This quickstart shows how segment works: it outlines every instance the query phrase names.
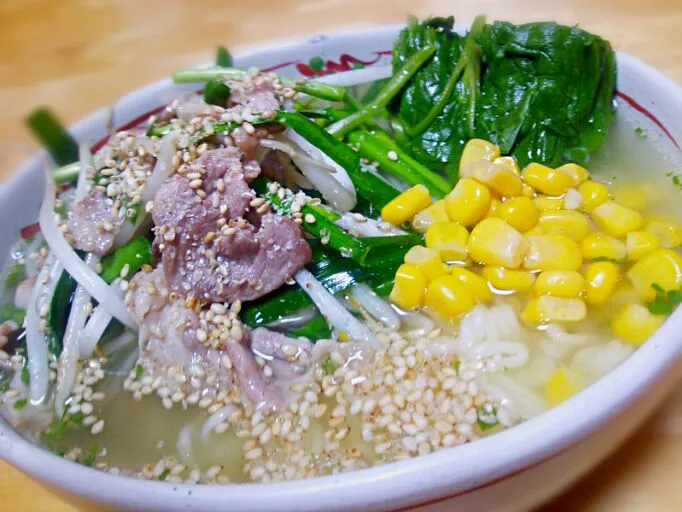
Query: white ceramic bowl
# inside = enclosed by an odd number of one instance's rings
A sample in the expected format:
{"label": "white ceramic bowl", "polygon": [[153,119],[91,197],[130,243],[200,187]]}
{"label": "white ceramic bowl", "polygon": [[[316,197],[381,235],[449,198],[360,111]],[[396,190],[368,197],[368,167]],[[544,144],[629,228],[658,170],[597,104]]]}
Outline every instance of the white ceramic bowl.
{"label": "white ceramic bowl", "polygon": [[[657,407],[676,382],[682,358],[682,310],[678,310],[635,354],[607,376],[563,404],[523,424],[474,443],[375,468],[339,475],[288,483],[217,486],[180,485],[112,476],[65,460],[26,441],[4,423],[0,423],[0,455],[17,468],[69,496],[103,504],[119,510],[180,511],[247,510],[252,512],[346,510],[378,511],[391,510],[524,510],[534,507],[565,488],[611,452]],[[297,76],[299,71],[310,72],[306,66],[311,57],[322,57],[332,70],[389,62],[392,43],[399,27],[390,27],[330,36],[319,36],[298,44],[281,45],[237,57],[236,65],[275,69],[280,73]],[[635,116],[637,124],[646,128],[679,162],[682,158],[676,139],[682,142],[682,90],[665,76],[628,55],[619,54],[619,108],[624,115]],[[22,167],[15,177],[0,189],[0,235],[3,257],[22,226],[36,221],[43,185],[37,158]],[[126,95],[116,104],[116,125],[121,126],[145,120],[149,112],[172,98],[174,93],[192,88],[175,86],[167,79]],[[73,132],[80,141],[94,142],[104,136],[106,113],[101,111],[88,116],[73,127]]]}

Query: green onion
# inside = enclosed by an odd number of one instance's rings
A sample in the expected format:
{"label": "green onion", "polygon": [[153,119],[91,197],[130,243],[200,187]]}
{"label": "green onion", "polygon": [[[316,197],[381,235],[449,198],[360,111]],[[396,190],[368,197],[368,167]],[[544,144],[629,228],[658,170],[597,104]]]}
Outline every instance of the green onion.
{"label": "green onion", "polygon": [[99,449],[97,445],[92,445],[88,452],[82,460],[80,464],[90,467],[94,464],[98,455]]}
{"label": "green onion", "polygon": [[348,141],[357,147],[360,154],[369,160],[377,162],[382,170],[399,178],[412,185],[423,184],[435,198],[443,198],[452,188],[448,181],[410,157],[391,141],[387,143],[376,135],[366,131],[356,131],[348,135]]}
{"label": "green onion", "polygon": [[79,161],[79,151],[77,143],[53,114],[45,108],[39,108],[31,113],[26,120],[27,125],[29,129],[41,142],[45,147],[57,165],[62,166]]}
{"label": "green onion", "polygon": [[126,265],[128,265],[128,270],[127,275],[131,276],[141,269],[143,265],[153,263],[151,244],[148,239],[144,237],[138,237],[125,244],[112,253],[101,259],[102,272],[100,275],[105,282],[110,283],[121,276],[121,272]]}
{"label": "green onion", "polygon": [[497,417],[497,412],[495,408],[490,408],[492,409],[488,411],[486,407],[481,407],[478,411],[477,420],[477,424],[481,432],[485,432],[494,428],[499,425],[499,421]]}
{"label": "green onion", "polygon": [[142,376],[144,372],[144,368],[139,364],[137,364],[135,368],[135,380],[139,380]]}
{"label": "green onion", "polygon": [[160,475],[159,474],[158,480],[163,481],[165,481],[170,474],[171,473],[170,469],[166,468],[167,469],[164,469]]}
{"label": "green onion", "polygon": [[381,112],[388,104],[403,88],[414,75],[435,52],[435,46],[426,46],[415,53],[405,62],[403,66],[388,82],[375,99],[352,115],[336,123],[328,128],[328,131],[339,138],[356,129]]}

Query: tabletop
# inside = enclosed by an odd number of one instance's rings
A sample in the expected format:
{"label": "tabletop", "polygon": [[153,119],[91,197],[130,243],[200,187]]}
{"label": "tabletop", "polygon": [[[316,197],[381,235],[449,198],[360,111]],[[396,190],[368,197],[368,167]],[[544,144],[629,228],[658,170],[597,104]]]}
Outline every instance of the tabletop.
{"label": "tabletop", "polygon": [[[36,148],[23,126],[22,119],[29,110],[39,105],[48,105],[64,120],[71,123],[90,111],[113,102],[122,93],[167,75],[174,69],[210,60],[216,45],[223,44],[235,52],[254,44],[313,35],[328,31],[401,22],[408,15],[452,14],[466,24],[478,13],[515,22],[549,20],[578,24],[612,41],[615,47],[644,60],[682,84],[682,0],[479,0],[475,2],[458,0],[236,0],[225,1],[159,0],[0,0],[0,180],[6,178],[16,165]],[[568,510],[628,512],[682,510],[682,488],[679,475],[682,470],[682,385],[653,418],[613,456],[581,481],[578,485],[546,507],[546,511]],[[45,512],[70,512],[79,510],[0,461],[0,511]]]}

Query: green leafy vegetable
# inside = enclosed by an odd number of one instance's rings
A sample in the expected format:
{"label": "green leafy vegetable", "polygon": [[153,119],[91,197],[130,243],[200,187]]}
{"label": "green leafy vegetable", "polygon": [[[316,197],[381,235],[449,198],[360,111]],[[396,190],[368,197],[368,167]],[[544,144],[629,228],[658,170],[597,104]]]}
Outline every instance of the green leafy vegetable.
{"label": "green leafy vegetable", "polygon": [[10,378],[5,378],[7,379],[3,379],[0,383],[0,394],[3,394],[7,392],[10,388],[11,380]]}
{"label": "green leafy vegetable", "polygon": [[676,307],[682,302],[682,291],[678,290],[664,290],[659,284],[655,283],[650,286],[656,291],[656,295],[655,299],[647,304],[648,309],[652,314],[659,315],[671,315]]}
{"label": "green leafy vegetable", "polygon": [[28,399],[26,398],[23,398],[16,400],[13,405],[14,410],[21,410],[25,408],[28,403]]}
{"label": "green leafy vegetable", "polygon": [[150,126],[146,133],[148,137],[155,136],[160,138],[171,132],[173,130],[173,126],[171,123],[159,126],[155,125]]}
{"label": "green leafy vegetable", "polygon": [[144,372],[144,368],[139,364],[137,364],[135,368],[135,380],[139,380],[142,376]]}
{"label": "green leafy vegetable", "polygon": [[522,167],[533,160],[553,167],[567,160],[582,162],[603,143],[613,116],[613,101],[616,73],[615,55],[608,42],[578,28],[548,23],[533,23],[521,25],[499,22],[484,26],[480,17],[466,38],[452,31],[454,19],[450,18],[431,18],[420,24],[413,18],[399,35],[394,48],[394,69],[399,69],[414,54],[429,45],[436,48],[436,56],[420,69],[404,89],[397,102],[389,105],[397,114],[405,132],[412,137],[397,137],[400,144],[418,160],[429,167],[453,169],[458,162],[465,142],[474,137],[489,140],[500,146],[502,153],[514,155]]}
{"label": "green leafy vegetable", "polygon": [[158,480],[163,481],[165,481],[170,475],[171,471],[169,470],[171,469],[165,468],[161,473],[158,478]]}
{"label": "green leafy vegetable", "polygon": [[79,161],[79,152],[77,143],[53,114],[45,108],[39,108],[33,112],[27,117],[26,122],[29,129],[33,134],[45,147],[57,165],[62,166]]}
{"label": "green leafy vegetable", "polygon": [[135,273],[140,270],[142,266],[153,262],[151,245],[148,239],[144,237],[138,237],[125,244],[112,253],[101,259],[102,271],[100,275],[105,282],[110,283],[119,277],[124,267],[128,264],[128,269],[127,276],[131,276]]}
{"label": "green leafy vegetable", "polygon": [[88,451],[80,462],[84,465],[90,467],[94,464],[96,460],[98,455],[99,449],[97,445],[92,445]]}

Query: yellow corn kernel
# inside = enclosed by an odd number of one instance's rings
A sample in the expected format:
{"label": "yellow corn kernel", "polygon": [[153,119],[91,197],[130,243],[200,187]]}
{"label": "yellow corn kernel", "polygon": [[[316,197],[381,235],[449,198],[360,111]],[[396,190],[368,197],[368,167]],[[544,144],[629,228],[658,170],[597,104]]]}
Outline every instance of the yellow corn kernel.
{"label": "yellow corn kernel", "polygon": [[563,207],[564,203],[563,197],[552,197],[541,195],[534,198],[533,197],[533,201],[538,210],[543,211],[559,210]]}
{"label": "yellow corn kernel", "polygon": [[578,186],[578,191],[582,197],[582,201],[581,208],[587,211],[589,211],[598,206],[606,202],[610,196],[608,189],[604,184],[594,181],[586,181]]}
{"label": "yellow corn kernel", "polygon": [[392,200],[382,208],[381,215],[384,220],[392,224],[397,226],[410,219],[431,204],[431,198],[427,188],[423,185],[419,184],[406,190]]}
{"label": "yellow corn kernel", "polygon": [[510,171],[520,177],[520,171],[517,163],[514,157],[510,156],[502,156],[494,159],[493,162],[495,164],[502,167],[507,170]]}
{"label": "yellow corn kernel", "polygon": [[590,226],[587,217],[579,212],[572,210],[563,210],[545,211],[541,213],[538,220],[538,224],[545,234],[560,234],[565,235],[576,241],[582,240],[590,232]]}
{"label": "yellow corn kernel", "polygon": [[589,172],[583,167],[573,163],[569,163],[561,166],[555,170],[566,174],[571,177],[573,187],[576,187],[587,180],[589,177]]}
{"label": "yellow corn kernel", "polygon": [[462,178],[458,182],[454,189],[448,195],[445,199],[447,212],[450,220],[458,222],[466,227],[472,227],[486,215],[490,208],[492,196],[489,189],[483,184],[471,178]]}
{"label": "yellow corn kernel", "polygon": [[468,166],[473,163],[482,160],[492,161],[500,156],[500,151],[499,147],[487,141],[480,139],[470,139],[466,144],[463,150],[459,165],[460,175],[465,171]]}
{"label": "yellow corn kernel", "polygon": [[391,301],[400,307],[407,310],[413,309],[422,305],[424,299],[426,287],[428,283],[426,277],[415,265],[409,264],[402,264],[397,270],[394,281],[394,285],[390,294]]}
{"label": "yellow corn kernel", "polygon": [[530,270],[570,270],[577,271],[581,266],[583,262],[583,257],[580,248],[576,242],[570,238],[564,235],[531,235],[527,237],[530,247],[523,262],[523,268]]}
{"label": "yellow corn kernel", "polygon": [[535,274],[522,270],[513,270],[502,267],[485,266],[481,271],[483,277],[488,280],[495,289],[502,291],[524,291],[532,288],[536,278]]}
{"label": "yellow corn kernel", "polygon": [[461,176],[467,178],[472,178],[488,186],[494,192],[503,197],[512,197],[521,195],[523,183],[518,175],[504,167],[495,164],[486,160],[479,160],[468,165],[462,172]]}
{"label": "yellow corn kernel", "polygon": [[606,259],[610,260],[621,261],[625,259],[627,254],[627,250],[626,245],[622,241],[603,233],[597,233],[593,232],[588,234],[581,242],[581,248],[584,258],[589,261],[597,259]]}
{"label": "yellow corn kernel", "polygon": [[646,185],[621,185],[613,190],[613,194],[614,200],[626,207],[639,211],[642,211],[648,207],[648,197]]}
{"label": "yellow corn kernel", "polygon": [[490,217],[499,217],[501,207],[503,203],[498,199],[493,197],[491,201],[491,204],[489,210],[485,216],[485,218]]}
{"label": "yellow corn kernel", "polygon": [[471,310],[475,304],[474,295],[470,289],[456,277],[450,275],[446,275],[438,278],[431,282],[427,287],[424,304],[445,319],[458,316]]}
{"label": "yellow corn kernel", "polygon": [[641,228],[643,224],[643,219],[642,215],[634,210],[623,206],[613,201],[607,201],[593,208],[590,213],[592,219],[604,232],[617,238],[624,238],[628,232],[637,230]]}
{"label": "yellow corn kernel", "polygon": [[617,311],[626,304],[639,302],[639,297],[631,283],[627,280],[620,280],[615,287],[612,295],[607,304],[608,308],[613,311]]}
{"label": "yellow corn kernel", "polygon": [[523,169],[521,174],[524,182],[532,187],[538,192],[552,196],[560,196],[573,186],[573,178],[568,174],[537,163],[531,163]]}
{"label": "yellow corn kernel", "polygon": [[633,231],[626,235],[627,258],[631,261],[638,261],[643,257],[657,249],[660,245],[658,237],[652,233],[645,231]]}
{"label": "yellow corn kernel", "polygon": [[576,394],[588,384],[583,374],[578,370],[572,367],[560,366],[552,375],[545,384],[545,398],[550,406],[555,406],[567,400]]}
{"label": "yellow corn kernel", "polygon": [[421,246],[414,246],[409,249],[404,258],[405,263],[414,265],[426,276],[429,281],[446,274],[447,268],[441,259],[439,253],[433,249]]}
{"label": "yellow corn kernel", "polygon": [[589,264],[584,270],[585,284],[585,299],[588,304],[598,306],[604,305],[614,292],[615,287],[620,277],[620,273],[619,266],[613,262],[603,261]]}
{"label": "yellow corn kernel", "polygon": [[418,231],[425,232],[430,225],[437,222],[444,222],[449,221],[445,201],[441,199],[436,201],[432,204],[420,212],[413,218],[412,223],[413,227]]}
{"label": "yellow corn kernel", "polygon": [[524,183],[522,189],[522,196],[531,199],[535,198],[536,194],[534,189],[528,185]]}
{"label": "yellow corn kernel", "polygon": [[447,221],[432,224],[427,230],[425,236],[425,241],[426,247],[437,250],[441,259],[446,262],[463,261],[467,259],[467,243],[469,236],[469,232],[463,226],[455,222]]}
{"label": "yellow corn kernel", "polygon": [[494,217],[483,219],[472,231],[468,241],[468,249],[470,257],[475,261],[489,265],[511,268],[519,268],[529,248],[528,242],[524,236],[504,221]]}
{"label": "yellow corn kernel", "polygon": [[530,300],[522,312],[521,317],[524,322],[529,325],[537,325],[555,322],[576,322],[584,319],[586,315],[586,305],[582,300],[575,298],[571,298],[555,297],[547,295],[543,295]]}
{"label": "yellow corn kernel", "polygon": [[647,307],[635,303],[631,303],[623,306],[611,322],[611,328],[614,334],[623,341],[638,346],[642,344],[653,335],[656,330],[662,325],[666,318],[664,315],[655,315],[650,312]]}
{"label": "yellow corn kernel", "polygon": [[627,273],[629,279],[639,296],[644,301],[650,301],[655,298],[656,292],[652,286],[653,284],[661,287],[665,290],[678,290],[682,285],[682,257],[670,249],[663,248],[659,248],[641,259],[632,266]]}
{"label": "yellow corn kernel", "polygon": [[452,267],[450,270],[450,275],[456,278],[468,287],[478,302],[487,303],[493,301],[493,295],[486,279],[475,273],[460,267]]}
{"label": "yellow corn kernel", "polygon": [[579,298],[585,287],[585,280],[581,274],[575,271],[557,270],[548,270],[540,273],[535,281],[534,288],[535,292],[539,295],[550,295],[555,297],[572,298]]}
{"label": "yellow corn kernel", "polygon": [[665,219],[655,219],[650,220],[646,225],[644,229],[645,231],[654,235],[657,237],[660,246],[666,248],[674,248],[682,244],[682,240],[679,227],[675,224]]}
{"label": "yellow corn kernel", "polygon": [[539,213],[537,208],[531,199],[522,196],[520,197],[515,197],[505,202],[500,204],[498,216],[520,232],[527,231],[536,225],[538,221]]}

